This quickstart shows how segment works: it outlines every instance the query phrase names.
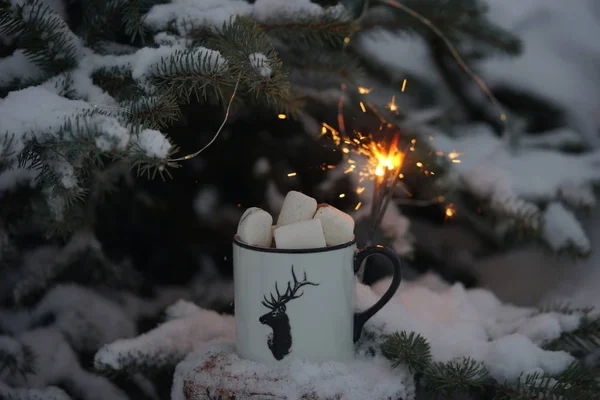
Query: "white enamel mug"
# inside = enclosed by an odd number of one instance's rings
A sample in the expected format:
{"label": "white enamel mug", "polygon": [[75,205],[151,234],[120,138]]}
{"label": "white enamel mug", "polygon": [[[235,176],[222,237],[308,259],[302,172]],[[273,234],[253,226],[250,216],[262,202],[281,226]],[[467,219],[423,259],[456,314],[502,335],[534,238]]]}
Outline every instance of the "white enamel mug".
{"label": "white enamel mug", "polygon": [[[354,358],[354,344],[359,338],[365,322],[384,306],[398,289],[401,279],[401,264],[396,252],[383,246],[372,246],[358,251],[354,241],[335,246],[312,249],[279,249],[250,246],[234,238],[233,245],[234,282],[235,293],[234,298],[236,333],[236,350],[241,357],[266,364],[282,363],[295,358],[314,362],[333,361],[347,361]],[[371,308],[359,313],[355,313],[355,274],[367,258],[375,253],[387,257],[394,265],[394,274],[390,288]]]}

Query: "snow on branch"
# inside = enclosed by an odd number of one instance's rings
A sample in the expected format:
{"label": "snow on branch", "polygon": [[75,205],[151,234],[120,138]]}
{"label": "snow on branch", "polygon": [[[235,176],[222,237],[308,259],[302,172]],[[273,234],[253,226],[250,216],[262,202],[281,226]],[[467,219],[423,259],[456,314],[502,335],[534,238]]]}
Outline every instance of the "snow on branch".
{"label": "snow on branch", "polygon": [[62,17],[42,0],[28,0],[11,7],[4,7],[0,9],[0,32],[16,39],[18,46],[22,48],[24,55],[32,62],[37,65],[48,73],[56,73],[73,67],[82,53],[82,44],[80,40],[70,29]]}
{"label": "snow on branch", "polygon": [[61,284],[52,287],[31,311],[32,325],[45,320],[53,320],[52,326],[61,332],[74,350],[86,352],[95,352],[103,345],[118,339],[132,337],[137,333],[135,323],[119,305],[101,296],[92,290],[84,287],[72,284]]}
{"label": "snow on branch", "polygon": [[[41,390],[53,385],[64,385],[70,393],[84,400],[104,400],[108,399],[121,400],[128,400],[127,395],[120,389],[105,378],[88,372],[81,367],[76,355],[65,340],[60,332],[51,328],[41,328],[20,333],[15,339],[32,349],[36,359],[35,369],[24,374],[7,374],[2,380],[11,387],[16,388],[24,387]],[[19,395],[30,395],[35,392],[28,393],[24,388],[10,391]],[[50,390],[50,394],[58,396],[58,392]],[[0,386],[0,392],[5,389]]]}
{"label": "snow on branch", "polygon": [[174,0],[169,3],[154,5],[146,15],[145,24],[155,31],[167,30],[169,26],[174,25],[181,36],[186,36],[190,26],[207,26],[213,29],[218,29],[234,16],[248,16],[260,23],[282,23],[278,26],[283,29],[284,25],[295,25],[299,28],[301,21],[310,22],[313,29],[320,22],[346,21],[351,18],[343,6],[323,7],[308,0],[298,0],[294,1],[282,0],[258,0],[251,4],[245,1],[237,0],[211,1],[199,2],[195,0]]}
{"label": "snow on branch", "polygon": [[0,398],[14,400],[71,400],[71,397],[67,395],[64,391],[56,387],[36,388],[13,388],[8,386],[1,382],[0,383]]}
{"label": "snow on branch", "polygon": [[[425,338],[430,345],[432,362],[448,362],[454,360],[468,358],[484,364],[491,376],[499,382],[516,382],[522,374],[540,371],[550,374],[559,374],[575,360],[571,355],[563,351],[545,351],[542,345],[560,337],[562,333],[575,331],[581,323],[584,313],[563,314],[556,312],[543,312],[530,308],[522,308],[502,303],[494,294],[484,289],[466,289],[460,284],[430,289],[425,280],[402,284],[400,289],[388,304],[367,323],[366,329],[378,335],[388,336],[398,332],[413,332]],[[357,283],[357,303],[360,310],[372,305],[389,286],[390,282],[388,278],[375,284],[372,288]]]}
{"label": "snow on branch", "polygon": [[95,368],[103,372],[141,372],[150,373],[168,368],[172,368],[189,353],[217,340],[231,340],[234,336],[234,324],[233,317],[219,314],[213,311],[202,309],[188,302],[181,300],[167,309],[168,320],[156,328],[135,338],[118,340],[101,348],[95,355]]}
{"label": "snow on branch", "polygon": [[579,255],[585,255],[591,251],[590,243],[573,210],[564,206],[563,202],[572,207],[592,207],[596,202],[590,187],[600,182],[599,152],[593,151],[577,154],[563,153],[549,149],[527,147],[514,151],[501,139],[496,136],[486,126],[466,126],[455,128],[460,134],[453,138],[440,132],[433,135],[432,145],[436,150],[448,153],[460,153],[457,162],[450,164],[450,172],[454,184],[471,193],[481,200],[488,201],[492,210],[517,223],[522,224],[540,233],[540,237],[555,251],[570,250]]}

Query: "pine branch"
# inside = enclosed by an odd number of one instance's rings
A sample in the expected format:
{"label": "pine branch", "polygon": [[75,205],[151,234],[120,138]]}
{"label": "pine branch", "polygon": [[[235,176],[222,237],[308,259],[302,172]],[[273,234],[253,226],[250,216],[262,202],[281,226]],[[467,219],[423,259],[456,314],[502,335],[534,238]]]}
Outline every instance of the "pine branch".
{"label": "pine branch", "polygon": [[490,394],[497,400],[539,400],[543,399],[570,400],[589,400],[596,397],[600,391],[600,380],[596,369],[589,367],[578,361],[573,362],[570,366],[561,373],[553,376],[545,373],[522,374],[516,382],[499,382],[492,378],[488,370],[481,362],[467,357],[447,362],[433,362],[429,344],[423,337],[413,332],[409,333],[403,331],[389,335],[381,347],[383,355],[392,361],[394,368],[405,364],[414,375],[424,383],[425,387],[430,394],[444,398],[460,395],[473,395],[485,393]]}
{"label": "pine branch", "polygon": [[7,400],[72,400],[70,396],[66,394],[63,390],[53,386],[42,388],[14,388],[7,385],[0,381],[0,399]]}
{"label": "pine branch", "polygon": [[488,371],[482,363],[470,358],[462,358],[464,359],[446,362],[433,362],[425,369],[423,378],[429,391],[448,396],[459,393],[468,393],[474,391],[483,391],[490,382],[491,378]]}
{"label": "pine branch", "polygon": [[125,65],[123,66],[105,67],[95,70],[92,75],[93,83],[109,93],[114,98],[120,101],[134,98],[141,93],[140,92],[137,82],[133,79],[132,74],[131,65]]}
{"label": "pine branch", "polygon": [[506,382],[495,386],[496,391],[495,400],[537,400],[541,399],[556,400],[589,400],[597,397],[600,389],[597,372],[590,368],[583,367],[581,364],[576,362],[561,374],[554,376],[538,372],[526,375],[522,374],[515,384],[510,384]]}
{"label": "pine branch", "polygon": [[154,65],[148,77],[161,93],[170,96],[174,96],[187,104],[193,96],[197,101],[206,100],[212,100],[223,101],[223,86],[234,86],[233,76],[228,71],[228,64],[219,53],[205,48],[195,48],[183,50],[176,50],[169,58],[162,58],[160,62]]}
{"label": "pine branch", "polygon": [[24,377],[28,374],[34,373],[36,369],[36,355],[30,347],[9,336],[0,336],[0,373],[7,369],[10,375],[20,375]]}
{"label": "pine branch", "polygon": [[282,68],[282,63],[269,38],[263,30],[250,18],[242,17],[237,17],[223,25],[219,36],[208,41],[209,46],[219,51],[227,60],[231,74],[235,76],[241,74],[241,81],[255,101],[272,107],[280,105],[291,104],[293,99],[290,85],[287,80],[287,75]]}
{"label": "pine branch", "polygon": [[79,57],[79,41],[59,15],[54,12],[43,0],[28,0],[22,4],[11,7],[0,8],[0,33],[17,38],[17,47],[22,49],[27,57],[34,63],[49,73],[55,74],[74,67]]}
{"label": "pine branch", "polygon": [[128,118],[131,125],[136,126],[153,129],[157,129],[164,128],[168,126],[179,119],[181,115],[181,111],[175,98],[171,96],[163,96],[157,92],[150,95],[144,94],[140,94],[136,100],[121,102],[121,106],[124,110],[124,116]]}
{"label": "pine branch", "polygon": [[96,43],[102,40],[109,40],[114,38],[120,27],[121,23],[120,12],[121,0],[107,0],[103,1],[87,0],[81,0],[82,14],[82,20],[79,32],[83,39],[94,49]]}
{"label": "pine branch", "polygon": [[121,0],[123,7],[123,15],[122,22],[126,35],[130,36],[130,40],[133,44],[139,36],[142,45],[144,45],[144,38],[147,33],[147,27],[144,25],[145,15],[149,9],[145,3],[149,3],[144,0]]}
{"label": "pine branch", "polygon": [[[518,55],[521,51],[522,45],[518,38],[505,30],[494,24],[486,18],[487,6],[481,1],[450,0],[442,2],[435,0],[401,0],[402,4],[424,17],[441,30],[452,42],[457,44],[461,53],[466,58],[480,58],[490,52],[498,52],[510,55]],[[428,38],[432,34],[423,23],[402,10],[385,4],[385,0],[373,1],[362,23],[361,31],[368,31],[378,28],[394,31],[399,33],[416,34]],[[467,46],[459,47],[465,42]],[[469,49],[469,54],[464,50]],[[483,52],[484,48],[488,52]]]}
{"label": "pine branch", "polygon": [[307,13],[300,15],[283,11],[279,12],[275,10],[269,15],[268,19],[257,20],[260,27],[270,35],[288,45],[293,46],[300,44],[317,44],[328,43],[334,45],[342,44],[343,40],[359,30],[359,25],[356,21],[352,20],[350,15],[334,7],[327,7],[322,13],[314,14]]}
{"label": "pine branch", "polygon": [[382,346],[382,354],[393,362],[394,368],[402,364],[406,364],[410,371],[416,373],[423,373],[431,363],[432,358],[430,346],[426,339],[422,336],[413,332],[409,333],[404,331],[394,333],[388,336]]}
{"label": "pine branch", "polygon": [[580,326],[576,329],[570,332],[563,332],[558,338],[546,343],[543,347],[548,350],[563,350],[572,353],[583,354],[587,354],[600,348],[600,316],[591,316],[587,312],[582,318]]}
{"label": "pine branch", "polygon": [[594,311],[594,307],[590,306],[588,307],[574,307],[568,302],[559,302],[550,304],[543,306],[539,308],[539,313],[549,313],[554,312],[560,314],[569,315],[580,314],[584,315],[588,315]]}
{"label": "pine branch", "polygon": [[356,84],[360,79],[364,77],[365,73],[359,59],[353,55],[338,49],[333,49],[315,48],[311,49],[303,47],[296,47],[292,49],[284,49],[281,53],[286,69],[291,70],[290,79],[296,84],[302,86],[311,86],[323,90],[334,87],[339,88],[342,83],[351,84]]}

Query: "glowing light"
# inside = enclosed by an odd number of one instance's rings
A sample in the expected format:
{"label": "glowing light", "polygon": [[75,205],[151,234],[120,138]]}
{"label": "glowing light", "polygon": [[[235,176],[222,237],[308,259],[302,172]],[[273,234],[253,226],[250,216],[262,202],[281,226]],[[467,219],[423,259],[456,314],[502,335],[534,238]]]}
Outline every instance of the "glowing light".
{"label": "glowing light", "polygon": [[347,44],[349,43],[351,39],[349,37],[345,37],[344,39],[344,43]]}
{"label": "glowing light", "polygon": [[289,177],[293,177],[297,175],[297,173],[295,172],[291,172],[293,173],[288,173],[287,176]]}
{"label": "glowing light", "polygon": [[360,106],[363,113],[366,113],[366,108],[363,103],[364,102],[360,102]]}
{"label": "glowing light", "polygon": [[455,159],[454,160],[453,158],[452,163],[461,163],[461,160]]}
{"label": "glowing light", "polygon": [[288,119],[286,118],[288,117],[284,114],[278,114],[278,118],[282,120]]}
{"label": "glowing light", "polygon": [[448,158],[453,159],[455,159],[461,155],[462,153],[455,152],[451,152],[448,154]]}
{"label": "glowing light", "polygon": [[404,79],[403,82],[401,90],[403,92],[405,91],[407,83],[407,79]]}
{"label": "glowing light", "polygon": [[456,212],[452,203],[451,203],[447,205],[445,211],[445,215],[446,219],[448,219],[454,217],[456,214]]}
{"label": "glowing light", "polygon": [[362,203],[362,202],[359,201],[355,207],[355,210],[357,210],[361,207]]}
{"label": "glowing light", "polygon": [[379,177],[383,177],[386,170],[390,171],[398,168],[402,165],[404,158],[404,153],[397,150],[398,140],[397,134],[392,141],[388,150],[382,150],[381,145],[371,142],[371,152],[373,157],[373,161],[376,163],[374,174]]}
{"label": "glowing light", "polygon": [[390,103],[388,103],[388,106],[389,110],[393,112],[398,110],[398,108],[396,104],[395,103],[395,96],[392,96],[392,99]]}
{"label": "glowing light", "polygon": [[358,87],[358,93],[361,94],[369,94],[372,90],[372,88]]}
{"label": "glowing light", "polygon": [[346,195],[343,193],[339,195],[339,198],[344,198]]}
{"label": "glowing light", "polygon": [[351,151],[347,148],[343,148],[342,151],[343,153],[347,154]]}
{"label": "glowing light", "polygon": [[356,193],[360,195],[362,193],[363,193],[366,188],[364,187],[359,187],[356,189]]}
{"label": "glowing light", "polygon": [[424,165],[420,162],[417,162],[416,165],[416,166],[420,168]]}

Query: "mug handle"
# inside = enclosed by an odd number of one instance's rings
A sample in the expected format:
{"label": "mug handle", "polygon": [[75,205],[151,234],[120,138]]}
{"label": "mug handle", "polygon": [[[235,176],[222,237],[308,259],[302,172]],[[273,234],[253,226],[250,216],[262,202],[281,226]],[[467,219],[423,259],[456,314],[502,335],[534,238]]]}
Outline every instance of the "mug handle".
{"label": "mug handle", "polygon": [[355,256],[354,263],[354,272],[356,273],[360,268],[362,264],[366,259],[375,254],[380,254],[386,257],[393,265],[393,276],[391,284],[387,291],[383,295],[374,305],[367,309],[354,315],[354,327],[353,338],[354,342],[358,341],[361,335],[365,323],[385,305],[393,296],[397,290],[402,280],[401,267],[401,262],[396,252],[389,248],[379,245],[374,246],[370,246],[358,251]]}

